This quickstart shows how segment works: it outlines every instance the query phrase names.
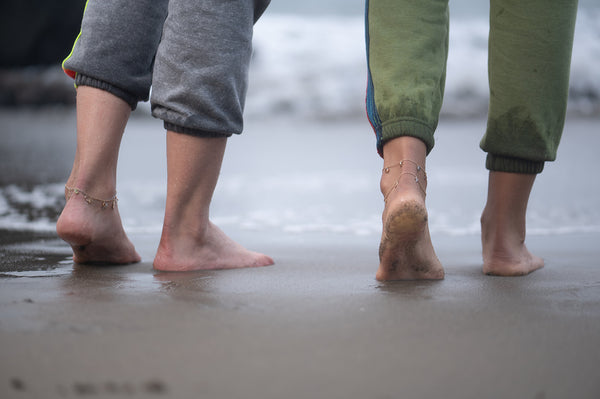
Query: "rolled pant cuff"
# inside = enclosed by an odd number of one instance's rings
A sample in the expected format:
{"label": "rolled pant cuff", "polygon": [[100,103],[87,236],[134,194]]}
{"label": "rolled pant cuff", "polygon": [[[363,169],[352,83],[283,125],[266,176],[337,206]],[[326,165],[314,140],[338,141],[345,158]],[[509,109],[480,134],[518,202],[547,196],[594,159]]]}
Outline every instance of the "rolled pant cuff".
{"label": "rolled pant cuff", "polygon": [[433,134],[435,128],[417,119],[406,119],[396,120],[385,122],[382,126],[381,138],[378,143],[378,151],[381,156],[383,156],[383,147],[386,142],[396,138],[406,136],[418,138],[426,145],[428,155],[434,146],[434,139]]}
{"label": "rolled pant cuff", "polygon": [[488,153],[486,160],[486,168],[491,171],[526,174],[538,174],[543,171],[545,163],[544,161],[533,161],[516,158],[504,157]]}
{"label": "rolled pant cuff", "polygon": [[118,97],[124,101],[130,106],[132,110],[136,109],[138,101],[139,101],[137,97],[107,82],[84,75],[77,73],[75,77],[75,86],[87,86],[103,90],[108,92]]}
{"label": "rolled pant cuff", "polygon": [[193,136],[207,138],[212,138],[229,137],[233,135],[224,133],[214,132],[180,126],[169,122],[164,122],[164,128],[169,131],[173,131],[174,132]]}

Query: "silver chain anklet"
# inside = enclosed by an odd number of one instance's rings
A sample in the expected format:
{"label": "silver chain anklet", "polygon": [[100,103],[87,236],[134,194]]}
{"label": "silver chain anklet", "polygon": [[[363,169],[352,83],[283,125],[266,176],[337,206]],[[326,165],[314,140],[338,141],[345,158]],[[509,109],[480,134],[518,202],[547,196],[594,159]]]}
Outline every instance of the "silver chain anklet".
{"label": "silver chain anklet", "polygon": [[[411,160],[406,159],[392,165],[383,168],[382,173],[386,174],[390,174],[390,169],[395,167],[399,167],[403,170],[404,163],[408,162],[414,164],[416,168],[416,173],[408,172],[401,171],[393,186],[384,196],[384,202],[386,202],[390,194],[398,187],[400,178],[403,175],[410,175],[414,177],[414,180],[417,184],[420,190],[421,190],[425,196],[426,192],[422,185],[421,180],[425,181],[427,184],[427,174],[421,166],[415,162]],[[422,179],[419,178],[419,171],[422,175]]]}
{"label": "silver chain anklet", "polygon": [[82,190],[75,188],[65,186],[65,197],[67,201],[74,195],[82,195],[84,199],[88,204],[99,203],[102,209],[105,209],[109,207],[114,210],[116,203],[119,200],[115,194],[111,199],[106,200],[93,197],[88,194]]}

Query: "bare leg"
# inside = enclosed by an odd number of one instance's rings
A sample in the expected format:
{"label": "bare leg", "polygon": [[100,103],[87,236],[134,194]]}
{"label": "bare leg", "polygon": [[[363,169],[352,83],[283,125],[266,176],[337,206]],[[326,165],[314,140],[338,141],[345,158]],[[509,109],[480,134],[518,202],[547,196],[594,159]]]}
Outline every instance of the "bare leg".
{"label": "bare leg", "polygon": [[[428,217],[425,202],[426,179],[422,173],[417,170],[417,165],[425,168],[426,149],[425,145],[421,140],[411,137],[400,137],[386,143],[383,150],[385,167],[392,166],[388,173],[384,172],[381,179],[381,190],[386,198],[386,204],[382,215],[383,229],[379,251],[380,263],[376,278],[381,281],[391,280],[444,279],[444,271],[435,253],[431,240],[428,227]],[[402,167],[393,167],[403,160],[409,160],[413,162],[403,162]],[[415,174],[421,181],[415,181]],[[394,188],[396,180],[399,184]]]}
{"label": "bare leg", "polygon": [[[68,179],[67,186],[79,189],[96,198],[109,199],[116,194],[116,172],[119,148],[123,132],[130,113],[130,108],[125,102],[109,93],[95,88],[80,86],[77,91],[77,147],[72,172]],[[127,237],[123,229],[117,206],[104,208],[97,202],[87,203],[82,195],[71,195],[57,222],[56,228],[59,237],[71,245],[74,253],[74,261],[78,263],[113,263],[122,264],[140,261],[140,257]]]}
{"label": "bare leg", "polygon": [[209,208],[218,178],[226,144],[226,138],[200,138],[173,132],[167,132],[167,156],[168,170],[167,199],[162,236],[154,262],[154,269],[166,271],[184,271],[214,269],[224,269],[273,265],[273,260],[268,256],[247,250],[229,238],[216,226],[209,221]]}
{"label": "bare leg", "polygon": [[530,253],[524,244],[526,233],[526,210],[529,197],[536,175],[496,172],[492,171],[489,175],[488,198],[481,218],[482,236],[483,272],[488,275],[511,276],[526,275],[544,266],[544,260]]}

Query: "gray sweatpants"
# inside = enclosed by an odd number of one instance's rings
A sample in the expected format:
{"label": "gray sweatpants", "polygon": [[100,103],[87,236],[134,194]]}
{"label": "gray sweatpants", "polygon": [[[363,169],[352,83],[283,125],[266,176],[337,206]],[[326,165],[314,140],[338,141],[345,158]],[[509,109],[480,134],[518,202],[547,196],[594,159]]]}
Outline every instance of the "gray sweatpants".
{"label": "gray sweatpants", "polygon": [[106,90],[125,100],[134,109],[138,101],[147,101],[152,85],[152,115],[163,120],[167,130],[199,136],[228,136],[242,131],[243,125],[242,115],[246,93],[248,69],[251,55],[253,25],[269,4],[270,0],[88,0],[83,17],[81,30],[71,53],[63,63],[64,72],[75,78],[76,85],[86,85]]}

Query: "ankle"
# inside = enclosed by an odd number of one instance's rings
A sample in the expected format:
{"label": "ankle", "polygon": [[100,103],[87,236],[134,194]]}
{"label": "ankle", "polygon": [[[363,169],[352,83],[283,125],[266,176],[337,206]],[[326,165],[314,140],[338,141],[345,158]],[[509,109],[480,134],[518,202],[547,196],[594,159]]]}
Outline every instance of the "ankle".
{"label": "ankle", "polygon": [[163,246],[172,247],[178,245],[200,245],[204,244],[209,236],[210,222],[202,223],[191,225],[185,222],[177,222],[169,221],[166,218],[162,231],[160,243]]}
{"label": "ankle", "polygon": [[65,186],[65,197],[67,201],[76,196],[82,197],[85,202],[89,205],[94,205],[98,206],[103,209],[115,209],[118,199],[116,194],[109,198],[97,198],[80,189],[76,187]]}
{"label": "ankle", "polygon": [[72,188],[77,188],[93,196],[100,198],[110,198],[116,194],[116,173],[109,171],[101,170],[100,173],[88,172],[90,173],[79,171],[76,176],[69,177],[66,185]]}
{"label": "ankle", "polygon": [[418,191],[424,199],[426,195],[427,181],[427,175],[423,167],[411,160],[407,159],[403,159],[395,162],[386,162],[382,171],[382,176],[380,182],[380,189],[384,197],[384,202],[387,202],[389,197],[395,192],[409,193],[413,191]]}
{"label": "ankle", "polygon": [[482,213],[480,220],[482,238],[492,241],[508,240],[510,242],[524,242],[526,234],[526,225],[525,216],[512,216],[506,212],[491,211],[487,206]]}
{"label": "ankle", "polygon": [[509,257],[509,258],[521,252],[525,247],[525,235],[524,231],[520,231],[513,229],[509,229],[500,227],[482,226],[481,241],[482,239],[482,248],[484,259],[501,259]]}

